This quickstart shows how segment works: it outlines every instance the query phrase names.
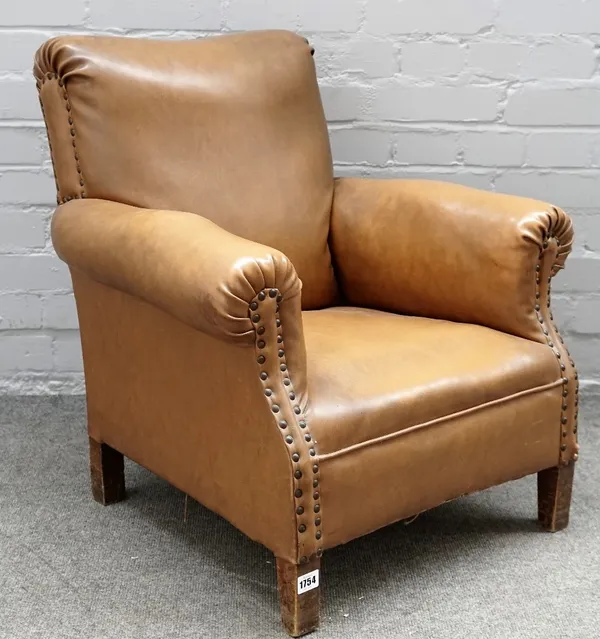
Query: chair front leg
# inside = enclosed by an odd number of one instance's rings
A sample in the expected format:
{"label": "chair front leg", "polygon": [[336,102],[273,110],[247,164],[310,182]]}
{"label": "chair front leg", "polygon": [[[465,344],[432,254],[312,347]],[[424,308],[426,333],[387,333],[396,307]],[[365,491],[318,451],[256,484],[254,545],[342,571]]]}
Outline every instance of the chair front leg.
{"label": "chair front leg", "polygon": [[94,499],[103,505],[107,505],[121,501],[125,496],[124,465],[124,455],[106,444],[98,442],[90,437],[89,443],[91,486]]}
{"label": "chair front leg", "polygon": [[544,529],[551,532],[557,532],[567,527],[569,520],[569,511],[571,501],[575,462],[571,461],[566,465],[549,468],[538,472],[538,519]]}
{"label": "chair front leg", "polygon": [[277,558],[277,577],[282,621],[287,632],[293,637],[298,637],[311,632],[319,627],[320,601],[320,558],[314,557],[306,563],[299,565]]}

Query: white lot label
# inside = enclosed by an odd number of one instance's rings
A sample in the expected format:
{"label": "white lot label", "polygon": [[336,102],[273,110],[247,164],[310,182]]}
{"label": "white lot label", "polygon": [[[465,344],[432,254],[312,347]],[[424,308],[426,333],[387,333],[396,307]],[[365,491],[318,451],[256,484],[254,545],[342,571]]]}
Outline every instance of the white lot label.
{"label": "white lot label", "polygon": [[297,590],[297,594],[299,595],[316,588],[319,586],[319,569],[315,570],[298,577]]}

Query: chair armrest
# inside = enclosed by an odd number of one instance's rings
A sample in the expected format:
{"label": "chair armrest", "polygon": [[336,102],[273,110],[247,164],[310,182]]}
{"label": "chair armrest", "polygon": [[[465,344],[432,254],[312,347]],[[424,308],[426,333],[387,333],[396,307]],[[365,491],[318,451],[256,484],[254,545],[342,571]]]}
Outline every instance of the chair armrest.
{"label": "chair armrest", "polygon": [[336,180],[332,215],[331,246],[339,282],[348,303],[404,313],[479,324],[540,342],[546,341],[541,326],[540,304],[548,305],[550,278],[562,267],[574,241],[571,219],[559,208],[535,200],[491,193],[451,184],[422,180],[378,180],[342,178]]}
{"label": "chair armrest", "polygon": [[[312,495],[316,458],[307,423],[306,352],[302,328],[301,284],[290,261],[280,252],[231,234],[200,216],[182,212],[141,209],[117,203],[91,200],[75,200],[60,206],[53,220],[52,233],[57,252],[71,267],[80,320],[85,367],[89,433],[97,441],[106,441],[224,516],[250,536],[273,549],[279,556],[296,563],[303,557],[313,556],[321,546],[313,520],[299,520],[297,493]],[[306,535],[298,536],[299,524],[304,523]]]}
{"label": "chair armrest", "polygon": [[96,281],[130,294],[160,308],[185,323],[212,336],[239,344],[254,344],[255,332],[248,307],[255,296],[263,289],[277,288],[287,302],[296,297],[296,313],[300,322],[300,303],[301,283],[291,262],[279,251],[233,235],[201,216],[185,212],[142,209],[109,201],[87,199],[71,201],[59,207],[52,220],[52,238],[57,254],[72,268],[83,272]]}

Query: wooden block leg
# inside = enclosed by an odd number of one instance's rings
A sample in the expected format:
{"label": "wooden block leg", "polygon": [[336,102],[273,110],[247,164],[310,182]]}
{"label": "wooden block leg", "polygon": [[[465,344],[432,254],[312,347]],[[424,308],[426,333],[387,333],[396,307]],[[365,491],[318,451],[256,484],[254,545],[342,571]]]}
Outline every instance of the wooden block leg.
{"label": "wooden block leg", "polygon": [[[298,637],[306,634],[316,629],[319,625],[320,602],[320,559],[315,557],[306,564],[297,565],[277,558],[277,576],[282,620],[285,628],[291,636]],[[319,584],[314,588],[315,583]],[[301,594],[297,594],[300,589]]]}
{"label": "wooden block leg", "polygon": [[554,467],[538,472],[538,519],[544,529],[551,532],[557,532],[567,527],[569,520],[569,511],[571,500],[575,462],[571,461],[568,465]]}
{"label": "wooden block leg", "polygon": [[124,467],[124,460],[123,455],[106,444],[98,442],[90,437],[89,442],[91,485],[94,499],[103,505],[107,505],[121,501],[125,496]]}

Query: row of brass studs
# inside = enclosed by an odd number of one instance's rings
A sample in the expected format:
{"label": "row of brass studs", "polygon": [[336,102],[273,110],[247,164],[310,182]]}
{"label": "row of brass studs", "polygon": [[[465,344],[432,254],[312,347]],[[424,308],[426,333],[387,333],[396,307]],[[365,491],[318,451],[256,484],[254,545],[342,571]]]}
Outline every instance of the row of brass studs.
{"label": "row of brass studs", "polygon": [[[82,199],[86,197],[85,186],[76,145],[74,124],[71,112],[71,107],[67,92],[63,81],[58,74],[48,72],[42,79],[42,84],[47,80],[57,80],[59,87],[63,89],[63,99],[64,99],[67,112],[71,138],[76,167],[79,179],[79,184],[82,189],[80,193],[72,196],[68,195],[62,198],[57,198],[57,203],[60,204],[67,202],[73,199]],[[57,191],[59,191],[59,186],[57,182]]]}
{"label": "row of brass studs", "polygon": [[[285,353],[279,315],[279,304],[283,301],[283,297],[279,291],[273,288],[268,291],[269,297],[276,299],[277,305],[276,310],[277,342],[279,346],[277,354],[281,361],[279,367],[290,401],[296,401],[296,396],[285,360]],[[321,523],[321,513],[319,486],[319,466],[316,459],[312,466],[313,477],[312,484],[312,508],[316,530],[315,537],[317,541],[322,538]],[[316,458],[316,450],[305,418],[301,416],[302,411],[299,405],[294,405],[293,410],[299,427],[304,433],[303,437],[310,457]],[[297,529],[299,534],[304,534],[307,528],[306,524],[298,519],[307,513],[301,501],[304,496],[302,489],[297,485],[294,492],[296,503],[296,513],[298,525]],[[260,291],[257,296],[258,302],[254,301],[250,304],[251,320],[254,324],[260,324],[261,318],[258,312],[260,302],[265,300],[267,293]],[[257,337],[256,345],[259,350],[265,348],[266,342],[259,337],[265,333],[264,325],[255,326]],[[272,401],[273,391],[269,388],[265,388],[264,393],[271,403],[271,411],[276,414],[280,412],[280,406]],[[287,430],[288,422],[284,419],[277,421],[282,432]],[[291,455],[292,461],[297,464],[301,458],[300,453],[295,450]],[[300,480],[303,476],[301,469],[296,465],[294,472],[295,479]],[[289,434],[284,437],[284,441],[291,447],[294,443],[294,438]],[[259,374],[261,381],[268,381],[268,373],[262,369]],[[266,355],[260,354],[257,358],[258,364],[263,365],[266,361]],[[300,559],[301,564],[308,563],[309,558],[303,555]],[[322,548],[318,548],[316,553],[319,558],[322,554]]]}
{"label": "row of brass studs", "polygon": [[[542,253],[540,252],[540,260],[536,266],[536,300],[535,309],[537,319],[541,326],[548,345],[552,350],[559,364],[561,372],[563,372],[562,382],[563,384],[561,412],[560,422],[561,426],[561,436],[564,440],[568,435],[566,425],[568,421],[566,414],[568,407],[567,399],[569,394],[569,380],[564,374],[566,367],[562,359],[560,351],[556,348],[549,335],[549,332],[544,323],[544,319],[541,313],[540,300],[540,274]],[[578,376],[575,371],[575,378],[576,382],[575,391],[576,396],[575,401],[575,405],[577,408],[578,402],[579,383],[577,382]],[[551,277],[548,277],[548,297],[546,305],[548,309],[550,309],[550,303]],[[567,449],[567,445],[563,442],[560,447],[561,455],[561,460],[564,464],[563,454]],[[575,436],[577,432],[577,413],[578,409],[576,409],[573,430]],[[562,344],[565,344],[558,332],[556,325],[552,321],[552,325]],[[547,249],[548,245],[548,241],[544,240],[543,245],[543,249]],[[569,362],[574,368],[574,361],[569,357]],[[553,320],[552,312],[549,310],[549,318]],[[574,460],[577,460],[577,453],[575,453]],[[561,246],[557,238],[557,246]]]}

